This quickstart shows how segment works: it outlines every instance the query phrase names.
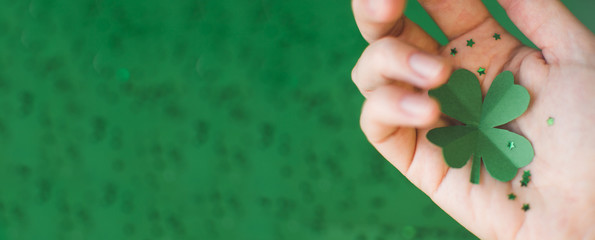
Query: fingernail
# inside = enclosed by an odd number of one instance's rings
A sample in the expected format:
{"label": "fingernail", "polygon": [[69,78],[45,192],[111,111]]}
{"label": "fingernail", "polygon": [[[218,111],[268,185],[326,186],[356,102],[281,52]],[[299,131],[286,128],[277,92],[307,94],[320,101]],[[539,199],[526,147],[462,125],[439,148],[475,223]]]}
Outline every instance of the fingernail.
{"label": "fingernail", "polygon": [[443,66],[442,62],[437,59],[439,58],[423,53],[415,53],[410,57],[409,62],[411,68],[418,74],[422,76],[427,79],[431,79],[435,78],[439,75],[442,70]]}
{"label": "fingernail", "polygon": [[411,94],[403,97],[400,103],[401,104],[401,108],[407,113],[416,116],[422,116],[428,113],[430,106],[429,101],[430,101],[427,96],[422,96],[415,94]]}

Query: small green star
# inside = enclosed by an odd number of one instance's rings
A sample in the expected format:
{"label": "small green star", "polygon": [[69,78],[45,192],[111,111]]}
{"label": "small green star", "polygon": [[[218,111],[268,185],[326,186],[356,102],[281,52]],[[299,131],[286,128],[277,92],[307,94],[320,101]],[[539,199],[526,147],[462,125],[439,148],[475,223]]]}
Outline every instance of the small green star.
{"label": "small green star", "polygon": [[523,174],[522,179],[520,182],[521,183],[521,187],[526,187],[531,180],[531,175],[530,170],[525,170]]}
{"label": "small green star", "polygon": [[516,147],[514,142],[513,141],[509,141],[507,145],[508,149],[511,150]]}
{"label": "small green star", "polygon": [[516,195],[513,193],[511,193],[508,195],[508,199],[511,200],[515,200],[516,199]]}
{"label": "small green star", "polygon": [[547,120],[548,127],[549,126],[555,125],[554,124],[555,121],[553,117],[549,117]]}
{"label": "small green star", "polygon": [[524,205],[523,203],[522,210],[526,212],[527,211],[530,209],[530,205],[527,203],[525,203]]}
{"label": "small green star", "polygon": [[451,52],[449,53],[453,56],[455,56],[458,52],[456,48],[454,48],[450,49]]}
{"label": "small green star", "polygon": [[477,72],[478,72],[480,76],[486,74],[486,69],[482,67],[480,67]]}
{"label": "small green star", "polygon": [[501,39],[501,35],[497,33],[496,32],[493,36],[494,39],[496,40],[500,40]]}
{"label": "small green star", "polygon": [[472,46],[476,43],[472,40],[474,39],[469,39],[471,40],[467,40],[467,46],[472,47],[474,47]]}

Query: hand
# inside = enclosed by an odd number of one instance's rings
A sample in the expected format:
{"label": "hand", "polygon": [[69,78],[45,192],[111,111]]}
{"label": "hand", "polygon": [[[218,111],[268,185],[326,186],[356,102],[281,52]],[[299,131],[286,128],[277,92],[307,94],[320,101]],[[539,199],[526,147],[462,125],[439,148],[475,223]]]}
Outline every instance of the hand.
{"label": "hand", "polygon": [[[361,126],[368,139],[378,151],[413,183],[432,198],[434,202],[481,239],[595,239],[595,36],[587,29],[557,0],[498,0],[513,22],[541,51],[524,46],[493,19],[480,0],[418,0],[450,40],[446,46],[441,46],[421,28],[403,15],[405,0],[353,0],[352,5],[357,24],[363,36],[370,44],[364,52],[352,72],[353,81],[366,98],[361,114]],[[526,113],[505,127],[528,138],[534,146],[535,156],[532,164],[520,170],[531,169],[532,180],[527,187],[520,187],[521,173],[512,182],[498,182],[482,168],[480,184],[474,185],[469,182],[471,160],[462,169],[451,169],[445,163],[440,148],[430,143],[426,138],[427,130],[448,124],[440,115],[439,104],[427,96],[427,90],[445,83],[453,69],[464,68],[476,73],[479,67],[487,68],[487,74],[479,77],[484,96],[496,74],[508,70],[514,73],[517,83],[527,88],[531,96],[531,103]],[[530,209],[526,212],[520,209],[523,203],[530,203]],[[546,122],[549,117],[555,118],[555,124],[549,127]],[[507,198],[508,193],[515,193],[518,197],[514,201]],[[472,48],[465,45],[470,38],[476,43]],[[501,35],[500,41],[493,38],[494,32]],[[451,49],[456,47],[458,54],[451,56]]]}

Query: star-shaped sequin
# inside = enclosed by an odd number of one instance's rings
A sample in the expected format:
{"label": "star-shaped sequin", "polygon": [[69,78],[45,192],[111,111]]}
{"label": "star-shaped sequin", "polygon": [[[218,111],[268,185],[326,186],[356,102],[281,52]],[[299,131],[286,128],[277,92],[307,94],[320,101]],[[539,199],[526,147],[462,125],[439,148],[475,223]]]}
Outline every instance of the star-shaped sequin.
{"label": "star-shaped sequin", "polygon": [[458,52],[456,48],[452,48],[451,50],[450,48],[450,55],[455,56]]}
{"label": "star-shaped sequin", "polygon": [[471,40],[467,40],[467,46],[472,47],[474,47],[472,46],[476,43],[472,40],[474,39],[469,39]]}
{"label": "star-shaped sequin", "polygon": [[530,206],[527,202],[526,204],[524,204],[523,203],[522,210],[526,212],[527,211],[530,209]]}
{"label": "star-shaped sequin", "polygon": [[513,141],[509,141],[507,145],[508,149],[511,150],[516,147],[514,142]]}
{"label": "star-shaped sequin", "polygon": [[478,72],[480,76],[486,74],[486,69],[482,67],[480,67],[477,72]]}
{"label": "star-shaped sequin", "polygon": [[515,200],[516,199],[516,195],[513,193],[511,193],[508,195],[508,199],[511,200]]}
{"label": "star-shaped sequin", "polygon": [[531,174],[530,170],[526,170],[528,171],[524,171],[522,178],[523,179],[519,182],[521,183],[521,187],[527,187],[528,184],[531,180]]}
{"label": "star-shaped sequin", "polygon": [[493,36],[494,39],[496,40],[500,40],[501,39],[501,35],[497,33],[496,32]]}
{"label": "star-shaped sequin", "polygon": [[556,120],[552,117],[550,117],[547,119],[547,123],[549,127],[550,126],[554,125],[555,121]]}

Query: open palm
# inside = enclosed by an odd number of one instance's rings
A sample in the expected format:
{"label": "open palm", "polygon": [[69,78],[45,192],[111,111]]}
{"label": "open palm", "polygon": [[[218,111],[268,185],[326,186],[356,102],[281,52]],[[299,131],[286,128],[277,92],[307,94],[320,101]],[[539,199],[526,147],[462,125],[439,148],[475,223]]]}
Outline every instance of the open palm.
{"label": "open palm", "polygon": [[[362,110],[361,127],[369,140],[381,154],[448,213],[482,239],[595,239],[595,36],[587,29],[557,0],[503,0],[499,1],[518,28],[542,50],[537,50],[523,45],[500,26],[490,15],[480,0],[418,0],[450,40],[446,46],[441,46],[422,29],[403,15],[405,0],[352,0],[356,22],[365,39],[370,43],[353,70],[352,78],[366,99]],[[535,148],[535,159],[526,169],[531,169],[533,177],[528,187],[520,187],[520,173],[512,182],[498,182],[482,169],[480,184],[469,183],[471,162],[461,169],[451,169],[445,163],[440,148],[430,143],[425,136],[430,129],[448,124],[448,120],[441,117],[438,104],[426,95],[428,90],[446,82],[453,68],[464,68],[475,72],[481,67],[486,69],[486,75],[478,76],[484,96],[496,75],[505,70],[512,71],[518,84],[527,87],[532,99],[526,113],[505,127],[528,138]],[[530,203],[531,209],[526,212],[521,210],[522,203]],[[555,118],[555,124],[549,127],[546,121],[550,117]],[[506,198],[510,192],[518,196],[516,200]],[[476,43],[471,48],[466,41],[471,39]]]}

